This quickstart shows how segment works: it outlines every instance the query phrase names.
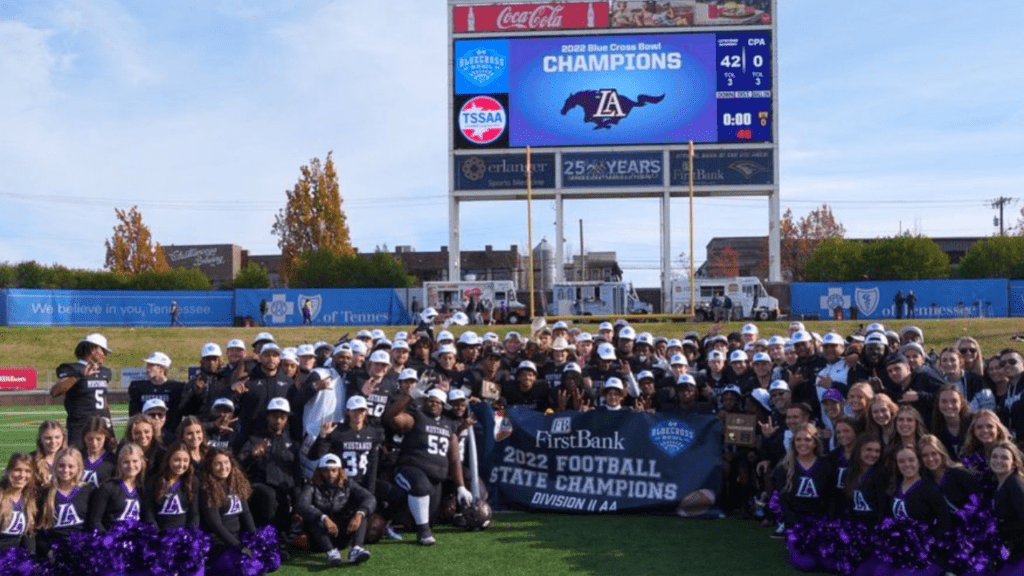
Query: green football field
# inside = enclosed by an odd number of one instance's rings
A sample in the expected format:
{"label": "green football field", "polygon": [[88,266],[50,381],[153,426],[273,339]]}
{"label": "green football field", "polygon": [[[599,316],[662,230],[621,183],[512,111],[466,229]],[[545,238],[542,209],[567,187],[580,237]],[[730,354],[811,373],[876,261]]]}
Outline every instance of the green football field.
{"label": "green football field", "polygon": [[[430,548],[420,547],[407,532],[403,542],[385,541],[369,547],[373,557],[363,566],[342,568],[383,575],[437,574],[466,576],[479,574],[530,575],[726,575],[743,574],[762,575],[797,574],[788,564],[783,542],[768,538],[768,530],[751,521],[734,519],[714,520],[683,519],[672,516],[602,515],[587,516],[520,513],[498,513],[488,530],[471,533],[445,526],[436,528],[438,543]],[[43,419],[64,420],[64,411],[60,406],[0,408],[0,458],[4,466],[12,452],[32,450],[37,427]],[[278,573],[285,576],[318,573],[327,569],[323,553],[295,553]],[[127,405],[114,405],[112,409],[119,438],[127,415]]]}

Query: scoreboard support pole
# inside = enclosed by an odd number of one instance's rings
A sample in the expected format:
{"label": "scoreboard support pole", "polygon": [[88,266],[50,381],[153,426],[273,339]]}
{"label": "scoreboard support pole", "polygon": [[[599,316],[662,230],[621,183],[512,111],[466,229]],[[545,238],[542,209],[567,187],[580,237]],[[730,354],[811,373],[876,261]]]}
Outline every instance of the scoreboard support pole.
{"label": "scoreboard support pole", "polygon": [[461,263],[460,258],[461,254],[460,241],[460,213],[459,200],[453,194],[449,194],[449,215],[448,272],[448,281],[461,281]]}

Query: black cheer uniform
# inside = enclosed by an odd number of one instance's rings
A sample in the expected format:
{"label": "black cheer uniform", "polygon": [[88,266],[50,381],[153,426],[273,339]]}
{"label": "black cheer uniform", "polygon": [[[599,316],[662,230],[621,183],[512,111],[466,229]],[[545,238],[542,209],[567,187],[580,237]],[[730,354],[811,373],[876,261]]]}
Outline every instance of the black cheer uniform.
{"label": "black cheer uniform", "polygon": [[217,508],[212,508],[209,504],[209,498],[205,491],[199,490],[199,506],[201,525],[204,531],[212,536],[217,544],[230,546],[236,548],[242,548],[242,544],[239,538],[241,532],[255,532],[256,529],[247,502],[238,496],[233,494],[228,495],[223,503]]}
{"label": "black cheer uniform", "polygon": [[104,452],[98,460],[94,461],[89,460],[87,455],[84,459],[83,481],[97,487],[103,482],[113,476],[116,468],[116,456],[110,452]]}
{"label": "black cheer uniform", "polygon": [[87,528],[103,531],[110,528],[115,521],[141,520],[141,504],[143,500],[143,489],[137,485],[133,490],[128,491],[123,481],[117,478],[110,478],[95,489],[91,497],[87,522]]}
{"label": "black cheer uniform", "polygon": [[803,516],[830,514],[834,511],[834,501],[835,471],[826,458],[819,457],[810,468],[805,469],[799,462],[795,462],[795,472],[789,491],[783,491],[787,482],[787,474],[784,466],[777,466],[773,474],[773,485],[780,490],[780,498],[785,523],[790,526]]}
{"label": "black cheer uniform", "polygon": [[[180,479],[168,487],[163,497],[158,501],[153,498],[148,498],[144,512],[146,521],[155,525],[162,530],[177,528],[193,528],[199,525],[198,483],[194,482],[191,489],[183,485]],[[155,488],[151,487],[150,492],[155,495]]]}

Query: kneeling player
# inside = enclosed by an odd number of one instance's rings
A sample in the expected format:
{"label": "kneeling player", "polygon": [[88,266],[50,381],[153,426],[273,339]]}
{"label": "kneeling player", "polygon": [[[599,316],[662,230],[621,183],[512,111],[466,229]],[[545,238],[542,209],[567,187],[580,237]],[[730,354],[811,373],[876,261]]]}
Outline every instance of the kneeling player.
{"label": "kneeling player", "polygon": [[408,495],[407,502],[417,530],[419,544],[432,546],[436,541],[430,529],[430,518],[435,516],[440,505],[441,484],[451,473],[457,487],[457,498],[462,505],[469,505],[472,501],[472,494],[465,487],[459,456],[459,442],[456,434],[457,424],[442,415],[446,396],[441,390],[430,390],[421,409],[410,412],[405,411],[413,399],[405,394],[390,406],[385,414],[385,421],[397,432],[403,435],[395,481]]}

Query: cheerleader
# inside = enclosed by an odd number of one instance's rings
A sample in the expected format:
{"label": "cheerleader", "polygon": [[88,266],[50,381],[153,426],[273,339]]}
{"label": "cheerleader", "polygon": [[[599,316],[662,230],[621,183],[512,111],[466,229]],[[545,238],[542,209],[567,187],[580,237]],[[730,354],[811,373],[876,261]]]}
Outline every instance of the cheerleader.
{"label": "cheerleader", "polygon": [[257,533],[248,503],[252,493],[251,485],[230,452],[211,447],[200,469],[199,508],[201,528],[213,537],[214,546],[211,552],[208,572],[224,576],[246,575],[255,576],[277,568],[281,564],[274,526],[269,526]]}
{"label": "cheerleader", "polygon": [[864,527],[873,527],[880,518],[885,498],[886,480],[883,468],[879,466],[882,452],[880,439],[871,434],[861,434],[854,449],[855,457],[846,475],[843,489],[847,500],[846,511],[851,518],[860,522]]}
{"label": "cheerleader", "polygon": [[997,482],[993,506],[998,522],[999,532],[1010,552],[1007,564],[1000,572],[1000,576],[1020,575],[1024,569],[1024,463],[1019,449],[1011,441],[1001,441],[994,445],[991,451],[990,466]]}
{"label": "cheerleader", "polygon": [[893,418],[898,409],[898,407],[886,393],[879,393],[874,396],[870,405],[869,412],[869,417],[867,421],[866,430],[878,436],[883,443],[883,446],[887,446],[894,433],[894,422]]}
{"label": "cheerleader", "polygon": [[177,443],[181,446],[188,452],[193,466],[196,467],[202,462],[210,448],[208,444],[205,429],[202,422],[194,416],[187,416],[183,418],[178,431],[177,439]]}
{"label": "cheerleader", "polygon": [[17,547],[23,548],[33,555],[36,551],[35,524],[37,508],[36,492],[37,488],[34,482],[34,464],[31,456],[24,453],[13,453],[10,458],[3,477],[0,481],[0,552]]}
{"label": "cheerleader", "polygon": [[45,420],[40,425],[37,433],[36,450],[31,453],[34,462],[35,476],[35,482],[37,486],[44,486],[50,484],[56,453],[67,446],[66,436],[64,428],[57,420]]}
{"label": "cheerleader", "polygon": [[886,452],[884,460],[890,471],[895,469],[895,455],[901,448],[910,448],[916,450],[918,442],[927,431],[920,413],[917,409],[908,404],[902,404],[898,408],[893,419],[892,434],[886,443]]}
{"label": "cheerleader", "polygon": [[106,424],[110,428],[110,413],[106,395],[112,376],[111,370],[103,365],[106,356],[112,352],[108,347],[107,339],[102,334],[90,334],[83,338],[75,348],[76,362],[60,364],[57,368],[57,383],[50,388],[50,395],[55,398],[64,396],[64,404],[67,415],[66,429],[69,444],[81,447],[82,427],[90,416],[100,416],[106,418]]}
{"label": "cheerleader", "polygon": [[922,475],[922,465],[915,448],[900,448],[896,453],[896,467],[888,490],[890,505],[887,512],[893,517],[899,519],[912,519],[927,523],[935,521],[941,529],[948,529],[951,525],[949,510],[942,493],[936,484]]}
{"label": "cheerleader", "polygon": [[935,435],[927,434],[922,437],[918,444],[918,452],[927,475],[940,488],[952,512],[956,512],[966,504],[972,495],[981,494],[981,484],[964,466],[950,457],[943,444]]}
{"label": "cheerleader", "polygon": [[845,475],[854,459],[854,450],[858,436],[861,432],[860,425],[857,420],[849,416],[838,416],[833,422],[835,433],[836,448],[829,453],[829,460],[836,473],[836,489],[840,490],[844,487]]}
{"label": "cheerleader", "polygon": [[81,453],[72,447],[60,450],[55,458],[54,472],[52,481],[42,494],[39,505],[40,515],[39,527],[40,531],[39,546],[42,550],[48,550],[54,542],[61,540],[71,533],[83,530],[88,516],[90,498],[96,486],[83,481],[84,464]]}
{"label": "cheerleader", "polygon": [[966,399],[956,384],[944,384],[938,390],[932,417],[932,431],[941,441],[950,455],[958,455],[967,435],[971,417],[970,409]]}
{"label": "cheerleader", "polygon": [[795,427],[787,454],[773,472],[773,484],[779,491],[783,517],[773,536],[782,538],[785,526],[792,526],[801,518],[816,515],[830,515],[834,509],[833,488],[835,484],[834,471],[828,460],[820,456],[822,450],[816,427],[812,424],[806,423]]}
{"label": "cheerleader", "polygon": [[150,417],[144,414],[137,414],[129,420],[125,430],[125,439],[122,444],[133,443],[142,449],[144,455],[145,471],[155,474],[165,455],[165,450],[161,445],[156,424]]}
{"label": "cheerleader", "polygon": [[90,502],[86,529],[109,530],[116,521],[139,521],[141,516],[141,504],[144,500],[145,463],[143,450],[137,444],[127,443],[119,450],[117,460],[117,471],[115,476],[106,480],[93,492]]}
{"label": "cheerleader", "polygon": [[188,448],[182,444],[176,443],[167,451],[167,456],[162,463],[158,474],[150,480],[144,511],[146,521],[155,525],[162,530],[177,528],[194,528],[199,526],[198,483],[194,475],[193,461]]}
{"label": "cheerleader", "polygon": [[988,465],[990,451],[997,443],[1009,440],[1010,436],[1008,429],[1003,425],[996,413],[990,410],[982,409],[975,414],[969,427],[969,432],[959,454],[961,462],[981,481],[986,494],[991,495],[995,488]]}
{"label": "cheerleader", "polygon": [[116,440],[102,417],[93,417],[86,421],[82,433],[83,443],[85,447],[83,481],[97,487],[104,481],[114,475],[116,467],[116,457],[114,453],[116,449]]}
{"label": "cheerleader", "polygon": [[310,483],[302,488],[296,506],[297,512],[303,517],[305,529],[320,548],[326,551],[328,565],[337,566],[343,562],[339,548],[349,547],[348,560],[349,564],[358,564],[370,559],[370,552],[363,547],[367,526],[366,520],[376,507],[376,502],[372,494],[356,483],[350,482],[342,468],[340,458],[334,454],[328,454],[321,459]]}
{"label": "cheerleader", "polygon": [[874,398],[874,392],[869,383],[865,382],[858,382],[851,387],[847,394],[847,407],[853,417],[859,420],[866,425],[870,417],[870,407]]}

